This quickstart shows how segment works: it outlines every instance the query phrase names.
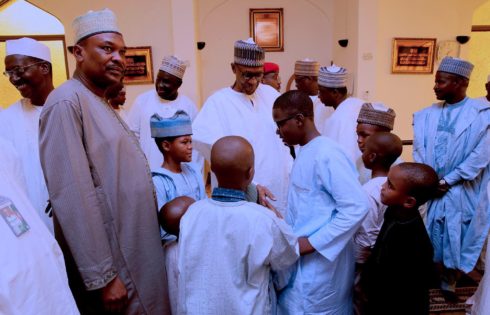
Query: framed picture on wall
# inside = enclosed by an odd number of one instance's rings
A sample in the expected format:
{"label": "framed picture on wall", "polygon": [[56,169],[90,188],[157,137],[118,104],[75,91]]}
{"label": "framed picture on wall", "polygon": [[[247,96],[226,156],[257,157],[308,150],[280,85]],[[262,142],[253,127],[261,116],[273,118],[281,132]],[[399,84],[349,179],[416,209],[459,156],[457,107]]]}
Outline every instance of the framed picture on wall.
{"label": "framed picture on wall", "polygon": [[425,74],[429,74],[433,73],[433,69],[435,50],[436,38],[394,38],[393,41],[392,68],[392,73]]}
{"label": "framed picture on wall", "polygon": [[150,84],[154,82],[153,77],[153,70],[151,48],[150,46],[142,46],[140,47],[128,47],[126,54],[126,70],[123,82],[128,85],[135,84]]}
{"label": "framed picture on wall", "polygon": [[284,28],[283,23],[283,8],[266,8],[262,9],[250,9],[249,15],[250,21],[250,37],[252,37],[254,41],[266,51],[284,51],[284,36],[283,32]]}

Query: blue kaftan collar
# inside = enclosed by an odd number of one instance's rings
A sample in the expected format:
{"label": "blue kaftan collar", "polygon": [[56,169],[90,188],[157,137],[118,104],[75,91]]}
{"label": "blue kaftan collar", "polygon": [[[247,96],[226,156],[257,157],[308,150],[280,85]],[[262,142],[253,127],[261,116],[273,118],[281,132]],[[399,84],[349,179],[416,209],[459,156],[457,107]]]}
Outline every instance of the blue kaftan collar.
{"label": "blue kaftan collar", "polygon": [[225,202],[233,202],[244,201],[246,200],[245,193],[244,191],[232,189],[217,187],[213,189],[212,195],[212,199],[216,201]]}

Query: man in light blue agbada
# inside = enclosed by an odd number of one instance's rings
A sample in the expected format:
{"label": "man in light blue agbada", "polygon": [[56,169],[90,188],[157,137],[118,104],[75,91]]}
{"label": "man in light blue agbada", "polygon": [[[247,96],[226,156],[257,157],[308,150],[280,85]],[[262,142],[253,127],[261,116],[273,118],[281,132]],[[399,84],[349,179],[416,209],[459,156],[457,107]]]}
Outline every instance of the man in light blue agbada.
{"label": "man in light blue agbada", "polygon": [[280,292],[278,298],[278,314],[353,314],[352,293],[354,278],[354,259],[352,238],[368,211],[368,201],[357,179],[357,173],[352,162],[338,145],[326,137],[321,136],[314,125],[313,104],[308,95],[299,91],[289,91],[278,98],[274,103],[273,116],[278,128],[279,136],[289,145],[299,144],[301,147],[293,166],[288,197],[288,207],[285,220],[292,226],[294,233],[298,236],[301,258],[288,272],[279,274],[275,281]]}
{"label": "man in light blue agbada", "polygon": [[466,61],[456,58],[446,57],[442,61],[436,74],[434,89],[437,99],[441,101],[414,114],[414,160],[432,166],[438,174],[440,179],[439,188],[440,196],[428,204],[427,228],[435,250],[434,260],[443,267],[441,287],[447,298],[454,299],[455,286],[461,272],[469,272],[473,269],[480,254],[490,226],[490,214],[487,206],[488,198],[485,192],[489,177],[490,147],[489,125],[490,121],[490,107],[465,95],[473,65]]}

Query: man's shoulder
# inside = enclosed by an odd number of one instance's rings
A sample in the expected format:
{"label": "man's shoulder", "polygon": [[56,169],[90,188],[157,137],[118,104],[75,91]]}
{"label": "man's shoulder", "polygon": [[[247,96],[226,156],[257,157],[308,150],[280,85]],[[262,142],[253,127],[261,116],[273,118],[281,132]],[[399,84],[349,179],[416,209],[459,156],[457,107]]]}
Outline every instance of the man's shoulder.
{"label": "man's shoulder", "polygon": [[415,116],[421,116],[426,115],[435,110],[440,109],[444,102],[437,102],[425,107],[420,110],[415,112],[414,115]]}
{"label": "man's shoulder", "polygon": [[75,103],[79,101],[79,95],[83,93],[83,88],[82,84],[78,81],[74,79],[69,79],[53,90],[49,95],[44,106],[45,109],[50,107],[57,103],[65,101],[71,102],[75,102]]}
{"label": "man's shoulder", "polygon": [[0,112],[0,117],[9,117],[18,113],[22,110],[22,101],[25,99],[20,99],[5,109],[1,111]]}

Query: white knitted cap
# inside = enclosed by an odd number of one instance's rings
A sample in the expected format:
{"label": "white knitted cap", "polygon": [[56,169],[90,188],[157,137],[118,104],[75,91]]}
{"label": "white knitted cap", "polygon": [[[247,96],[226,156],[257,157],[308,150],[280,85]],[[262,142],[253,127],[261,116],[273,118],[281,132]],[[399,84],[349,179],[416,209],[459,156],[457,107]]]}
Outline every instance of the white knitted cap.
{"label": "white knitted cap", "polygon": [[105,8],[105,9],[98,11],[89,11],[85,14],[77,17],[73,22],[72,25],[75,35],[75,43],[90,36],[102,33],[116,33],[121,34],[119,28],[117,27],[115,14],[109,9]]}
{"label": "white knitted cap", "polygon": [[49,48],[46,45],[31,38],[24,37],[16,40],[6,40],[6,56],[15,55],[17,54],[37,58],[51,63],[51,57]]}

